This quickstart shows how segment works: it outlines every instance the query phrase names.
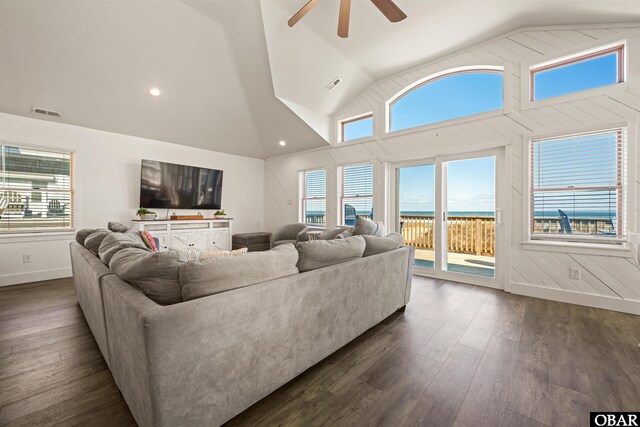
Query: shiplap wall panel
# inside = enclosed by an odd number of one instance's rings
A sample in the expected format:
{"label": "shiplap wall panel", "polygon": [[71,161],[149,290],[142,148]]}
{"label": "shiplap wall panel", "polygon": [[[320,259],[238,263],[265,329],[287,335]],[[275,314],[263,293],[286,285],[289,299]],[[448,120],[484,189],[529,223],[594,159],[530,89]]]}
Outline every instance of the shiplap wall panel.
{"label": "shiplap wall panel", "polygon": [[[579,254],[568,252],[525,250],[522,244],[527,221],[523,205],[528,196],[524,172],[528,159],[523,150],[530,133],[572,132],[581,127],[605,126],[627,121],[636,122],[640,115],[640,69],[629,70],[628,86],[549,104],[521,107],[521,87],[529,85],[528,74],[523,75],[521,66],[610,43],[615,40],[629,39],[630,58],[640,56],[640,24],[544,28],[516,31],[377,82],[359,95],[334,115],[335,127],[341,119],[372,111],[374,115],[374,137],[366,141],[270,159],[266,163],[266,221],[269,228],[296,220],[298,215],[297,175],[302,170],[321,167],[327,170],[327,226],[336,226],[338,211],[335,172],[339,165],[371,161],[374,166],[374,214],[380,219],[384,213],[385,189],[385,163],[434,157],[440,155],[474,151],[501,144],[511,144],[510,233],[511,264],[509,270],[510,280],[515,283],[569,292],[636,301],[640,301],[640,272],[629,258]],[[436,127],[431,126],[385,135],[385,102],[405,87],[431,74],[452,68],[470,65],[504,65],[510,98],[505,103],[505,113]],[[629,194],[636,202],[635,222],[628,225],[636,232],[640,232],[640,150],[637,150],[636,172],[632,178],[637,183],[634,192]],[[581,280],[569,279],[570,267],[581,268]],[[638,145],[637,137],[630,144]]]}

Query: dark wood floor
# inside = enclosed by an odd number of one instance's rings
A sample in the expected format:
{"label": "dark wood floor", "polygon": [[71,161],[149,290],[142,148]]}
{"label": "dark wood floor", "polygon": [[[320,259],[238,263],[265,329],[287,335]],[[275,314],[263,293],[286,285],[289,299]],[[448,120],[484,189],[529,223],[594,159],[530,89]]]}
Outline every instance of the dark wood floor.
{"label": "dark wood floor", "polygon": [[[640,410],[640,317],[513,295],[489,289],[416,277],[411,302],[404,313],[397,313],[229,422],[231,426],[259,425],[328,426],[420,425],[439,426],[588,426],[589,410]],[[78,306],[70,279],[0,288],[0,425],[136,425],[120,396]]]}

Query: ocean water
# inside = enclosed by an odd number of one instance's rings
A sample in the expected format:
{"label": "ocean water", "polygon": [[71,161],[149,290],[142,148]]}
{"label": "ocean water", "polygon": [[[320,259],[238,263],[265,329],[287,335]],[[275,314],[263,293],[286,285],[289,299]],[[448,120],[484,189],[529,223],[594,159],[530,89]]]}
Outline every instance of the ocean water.
{"label": "ocean water", "polygon": [[[565,210],[564,212],[571,218],[616,218],[616,212],[604,211],[575,211]],[[450,216],[495,216],[495,211],[451,211],[447,213]],[[413,216],[434,216],[434,211],[401,211],[401,215]],[[544,217],[555,218],[559,217],[558,210],[552,211],[538,211],[534,212],[534,217]],[[325,213],[321,211],[307,211],[308,215],[322,216]],[[356,215],[370,215],[371,211],[358,211]]]}
{"label": "ocean water", "polygon": [[[571,218],[616,218],[616,212],[604,211],[577,211],[563,210]],[[495,211],[451,211],[447,213],[450,216],[495,216]],[[534,217],[546,217],[555,218],[559,217],[558,210],[552,211],[534,211]],[[401,215],[421,215],[434,216],[434,211],[401,211]]]}

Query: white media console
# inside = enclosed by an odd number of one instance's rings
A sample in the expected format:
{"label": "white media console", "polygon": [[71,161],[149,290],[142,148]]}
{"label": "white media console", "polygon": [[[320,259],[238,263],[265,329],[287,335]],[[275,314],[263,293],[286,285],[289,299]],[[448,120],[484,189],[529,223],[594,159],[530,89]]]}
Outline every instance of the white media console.
{"label": "white media console", "polygon": [[147,231],[154,237],[158,238],[161,246],[179,249],[197,249],[203,251],[230,250],[232,246],[231,242],[232,238],[231,227],[232,218],[226,218],[222,219],[173,220],[155,220],[149,221],[137,220],[133,220],[139,231]]}

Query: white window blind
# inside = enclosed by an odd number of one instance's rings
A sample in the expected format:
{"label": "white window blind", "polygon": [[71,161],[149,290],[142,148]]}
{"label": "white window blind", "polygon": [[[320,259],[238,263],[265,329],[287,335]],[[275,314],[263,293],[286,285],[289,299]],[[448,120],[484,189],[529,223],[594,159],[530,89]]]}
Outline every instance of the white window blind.
{"label": "white window blind", "polygon": [[301,173],[301,221],[307,224],[314,225],[326,225],[326,170],[313,170],[307,171]]}
{"label": "white window blind", "polygon": [[73,228],[73,153],[67,152],[25,147],[0,142],[0,207],[5,206],[0,215],[0,232],[27,232],[69,230]]}
{"label": "white window blind", "polygon": [[356,217],[364,217],[373,219],[373,164],[350,165],[341,167],[338,172],[339,176],[340,207],[342,224],[351,226],[355,225]]}
{"label": "white window blind", "polygon": [[625,235],[626,153],[626,130],[618,128],[535,140],[531,141],[531,154],[530,222],[532,239],[544,238],[576,241],[619,242]]}

